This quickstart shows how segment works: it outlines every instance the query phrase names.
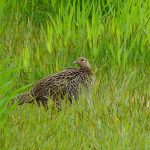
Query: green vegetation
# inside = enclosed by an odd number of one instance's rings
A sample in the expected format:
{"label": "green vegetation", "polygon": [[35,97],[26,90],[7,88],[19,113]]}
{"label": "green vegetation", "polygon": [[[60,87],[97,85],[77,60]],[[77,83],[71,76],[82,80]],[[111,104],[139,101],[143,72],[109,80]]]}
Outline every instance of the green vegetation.
{"label": "green vegetation", "polygon": [[[81,0],[60,0],[0,0],[0,86],[0,149],[20,149],[33,149],[37,150],[58,149],[62,150],[69,149],[134,149],[150,149],[150,0],[133,0],[129,1],[103,0],[99,1]],[[49,101],[50,109],[46,112],[44,109],[28,104],[22,107],[18,106],[9,107],[5,105],[18,93],[24,92],[31,88],[33,84],[39,79],[50,74],[63,70],[64,68],[74,66],[72,63],[78,56],[85,56],[91,62],[95,78],[95,83],[89,99],[81,98],[79,102],[75,103],[70,107],[64,103],[63,105],[64,109],[58,113],[54,106],[53,102]]]}

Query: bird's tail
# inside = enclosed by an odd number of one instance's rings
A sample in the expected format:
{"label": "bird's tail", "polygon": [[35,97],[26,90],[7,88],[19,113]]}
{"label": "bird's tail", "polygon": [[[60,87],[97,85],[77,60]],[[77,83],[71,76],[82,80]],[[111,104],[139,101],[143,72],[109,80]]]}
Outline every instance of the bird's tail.
{"label": "bird's tail", "polygon": [[32,103],[34,101],[34,97],[29,93],[31,92],[27,92],[22,94],[21,94],[16,97],[13,99],[12,98],[11,104],[17,103],[18,105],[22,105],[26,103]]}

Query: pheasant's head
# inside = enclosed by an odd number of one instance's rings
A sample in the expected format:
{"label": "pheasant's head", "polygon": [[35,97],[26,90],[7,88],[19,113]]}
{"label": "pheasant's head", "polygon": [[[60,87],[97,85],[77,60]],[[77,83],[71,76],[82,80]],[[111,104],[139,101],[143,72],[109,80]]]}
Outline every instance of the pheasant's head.
{"label": "pheasant's head", "polygon": [[75,62],[76,63],[81,67],[79,68],[84,68],[91,69],[91,67],[87,59],[83,57],[78,58]]}

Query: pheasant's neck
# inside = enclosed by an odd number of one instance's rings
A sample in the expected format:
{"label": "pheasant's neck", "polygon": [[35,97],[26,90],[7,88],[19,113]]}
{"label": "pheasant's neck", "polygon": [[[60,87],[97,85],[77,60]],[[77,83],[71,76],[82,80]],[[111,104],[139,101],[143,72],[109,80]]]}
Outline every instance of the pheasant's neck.
{"label": "pheasant's neck", "polygon": [[90,67],[81,67],[80,69],[85,71],[92,75],[93,73]]}

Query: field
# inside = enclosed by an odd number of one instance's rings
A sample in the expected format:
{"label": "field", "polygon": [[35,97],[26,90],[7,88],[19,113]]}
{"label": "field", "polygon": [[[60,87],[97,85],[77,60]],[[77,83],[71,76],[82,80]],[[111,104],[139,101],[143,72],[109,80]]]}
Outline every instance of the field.
{"label": "field", "polygon": [[[101,0],[102,1],[78,0],[48,0],[8,0],[1,0],[0,5],[0,97],[0,150],[42,150],[55,149],[53,150],[80,149],[105,149],[115,149],[131,149],[146,150],[150,149],[150,0],[133,0],[129,1]],[[78,67],[72,62],[81,56],[86,57],[91,64],[95,77],[94,85],[88,98],[81,97],[79,101],[70,106],[64,101],[62,111],[58,112],[54,106],[53,102],[49,100],[49,110],[47,111],[34,105],[27,104],[23,106],[15,106],[8,107],[7,103],[18,94],[29,90],[37,80],[60,71],[68,67]]]}

